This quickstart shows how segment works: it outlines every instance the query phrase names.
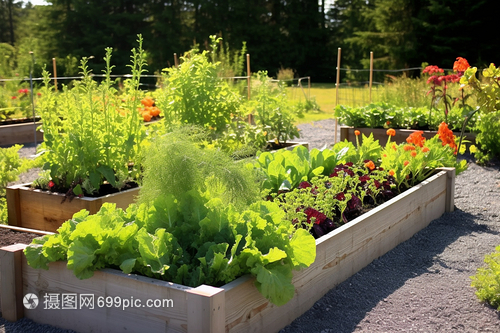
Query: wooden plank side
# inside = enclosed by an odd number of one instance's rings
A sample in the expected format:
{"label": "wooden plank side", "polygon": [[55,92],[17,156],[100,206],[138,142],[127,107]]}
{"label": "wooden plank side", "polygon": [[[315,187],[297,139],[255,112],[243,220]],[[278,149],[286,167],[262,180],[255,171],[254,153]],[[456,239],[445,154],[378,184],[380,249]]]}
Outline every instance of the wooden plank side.
{"label": "wooden plank side", "polygon": [[206,285],[202,285],[187,291],[188,331],[190,333],[221,333],[225,332],[225,299],[224,290],[222,289]]}
{"label": "wooden plank side", "polygon": [[60,226],[64,222],[72,217],[74,213],[83,209],[87,209],[88,205],[86,201],[74,199],[70,202],[69,200],[62,202],[65,196],[54,193],[50,194],[35,190],[28,190],[21,187],[19,195],[21,214],[20,226],[28,228],[43,230],[55,232]]}
{"label": "wooden plank side", "polygon": [[441,215],[444,211],[446,191],[446,174],[444,172],[432,177],[431,181],[413,188],[389,202],[375,209],[317,241],[317,256],[315,262],[308,268],[294,274],[293,282],[296,288],[296,295],[290,302],[281,307],[275,307],[259,294],[253,284],[253,279],[247,278],[242,282],[236,281],[223,287],[226,291],[226,301],[227,313],[226,330],[230,332],[262,331],[271,332],[278,331],[310,308],[319,299],[331,289],[354,274],[375,259],[409,238],[415,233],[425,227],[433,219]]}
{"label": "wooden plank side", "polygon": [[[138,194],[139,188],[131,189],[106,196],[102,198],[96,198],[86,197],[63,201],[65,195],[57,193],[49,193],[38,190],[29,189],[29,184],[8,187],[7,190],[10,194],[8,203],[9,215],[9,224],[27,228],[49,231],[54,232],[66,221],[72,218],[75,213],[83,209],[89,210],[92,213],[96,213],[100,208],[103,202],[116,202],[118,208],[127,208],[129,204],[135,201],[135,196]],[[12,218],[11,216],[10,211],[12,211]]]}
{"label": "wooden plank side", "polygon": [[[37,127],[42,123],[37,122],[35,123],[14,124],[8,125],[4,125],[0,126],[0,146],[18,144],[29,143],[33,143],[35,138],[35,131]],[[37,138],[37,142],[43,141],[43,133],[37,130],[36,134]]]}
{"label": "wooden plank side", "polygon": [[[108,332],[125,331],[140,332],[147,328],[147,332],[187,332],[187,314],[186,291],[192,288],[158,280],[135,275],[127,275],[115,270],[107,269],[95,272],[94,276],[89,279],[79,280],[74,276],[72,271],[68,270],[65,262],[59,262],[51,263],[49,271],[32,269],[23,259],[23,273],[24,293],[35,293],[40,298],[40,304],[35,310],[25,310],[25,316],[36,322],[54,325],[66,329],[71,329],[83,332]],[[50,299],[51,295],[58,295],[61,300],[63,293],[77,296],[79,300],[78,309],[49,309],[49,303],[44,302]],[[86,302],[80,304],[80,297],[86,297]],[[93,296],[93,302],[89,301]]]}
{"label": "wooden plank side", "polygon": [[19,196],[19,186],[11,186],[6,188],[6,199],[8,215],[8,224],[14,226],[19,226],[21,219],[21,210]]}
{"label": "wooden plank side", "polygon": [[116,203],[116,208],[126,209],[132,203],[136,202],[137,197],[139,193],[140,189],[139,187],[131,189],[130,189],[117,193],[111,194],[102,198],[101,201],[101,207],[103,202],[109,202]]}
{"label": "wooden plank side", "polygon": [[22,318],[24,314],[22,276],[22,268],[21,264],[24,245],[16,244],[15,245],[7,246],[0,249],[0,273],[2,282],[0,289],[0,302],[2,313],[2,317],[10,321],[16,321]]}

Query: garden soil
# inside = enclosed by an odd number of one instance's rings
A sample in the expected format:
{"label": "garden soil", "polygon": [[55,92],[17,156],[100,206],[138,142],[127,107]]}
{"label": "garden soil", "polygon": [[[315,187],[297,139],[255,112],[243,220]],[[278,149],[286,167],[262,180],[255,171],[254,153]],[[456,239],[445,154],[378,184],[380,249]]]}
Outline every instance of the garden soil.
{"label": "garden soil", "polygon": [[[500,317],[498,311],[478,301],[471,284],[470,276],[474,275],[477,268],[484,265],[483,259],[486,254],[493,252],[500,243],[500,161],[494,161],[486,166],[479,166],[470,161],[468,170],[457,176],[455,192],[455,210],[431,222],[429,226],[375,261],[330,291],[309,310],[281,331],[281,333],[304,332],[336,333],[349,332],[500,332]],[[320,148],[334,144],[334,120],[325,120],[299,126],[302,140],[309,142],[311,148]],[[69,332],[46,325],[38,325],[26,319],[11,324],[0,317],[0,332]],[[26,148],[26,154],[32,154],[31,148]],[[463,156],[471,161],[470,157]]]}

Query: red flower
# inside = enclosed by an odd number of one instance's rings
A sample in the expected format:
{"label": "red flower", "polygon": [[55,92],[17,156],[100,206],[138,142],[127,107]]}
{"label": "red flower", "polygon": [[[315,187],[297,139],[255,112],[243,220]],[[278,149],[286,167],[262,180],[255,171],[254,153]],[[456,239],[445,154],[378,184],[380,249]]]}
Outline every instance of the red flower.
{"label": "red flower", "polygon": [[457,57],[455,63],[454,61],[453,70],[456,72],[465,72],[470,66],[468,62],[465,58],[459,57]]}
{"label": "red flower", "polygon": [[355,130],[354,133],[357,137],[358,136],[360,135],[360,131],[359,130]]}
{"label": "red flower", "polygon": [[50,188],[54,187],[55,184],[51,179],[48,183],[48,187]]}
{"label": "red flower", "polygon": [[17,99],[17,96],[12,96],[11,99]]}
{"label": "red flower", "polygon": [[454,154],[457,154],[457,147],[455,141],[455,137],[453,133],[448,127],[448,125],[444,122],[443,122],[439,125],[438,132],[439,138],[441,139],[442,143],[443,146],[448,145],[453,149],[454,149]]}
{"label": "red flower", "polygon": [[431,75],[435,73],[442,73],[445,71],[437,66],[433,65],[428,65],[423,71],[423,73],[427,73],[427,74]]}
{"label": "red flower", "polygon": [[409,163],[409,161],[404,161],[404,166],[406,167]]}
{"label": "red flower", "polygon": [[19,92],[17,93],[24,94],[22,93],[26,94],[30,91],[27,89],[21,89],[17,91]]}
{"label": "red flower", "polygon": [[416,151],[412,151],[411,154],[412,157],[416,157],[417,156],[417,152]]}
{"label": "red flower", "polygon": [[415,146],[423,147],[423,142],[424,144],[425,138],[422,136],[423,132],[424,131],[416,131],[414,132],[408,136],[407,140],[406,138],[407,143],[417,145]]}
{"label": "red flower", "polygon": [[345,199],[345,194],[343,192],[341,192],[339,193],[334,197],[339,201],[344,201]]}

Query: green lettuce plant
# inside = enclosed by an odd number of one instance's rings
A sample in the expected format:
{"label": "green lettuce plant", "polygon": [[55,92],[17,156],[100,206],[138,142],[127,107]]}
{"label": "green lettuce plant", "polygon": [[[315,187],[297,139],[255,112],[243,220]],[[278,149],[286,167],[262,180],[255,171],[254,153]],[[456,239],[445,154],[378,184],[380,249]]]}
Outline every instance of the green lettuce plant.
{"label": "green lettuce plant", "polygon": [[499,281],[500,273],[500,246],[497,246],[494,252],[485,256],[484,261],[487,265],[484,267],[478,268],[475,275],[471,276],[472,281],[471,286],[477,289],[476,290],[475,294],[481,301],[489,304],[498,310],[500,310],[500,279]]}

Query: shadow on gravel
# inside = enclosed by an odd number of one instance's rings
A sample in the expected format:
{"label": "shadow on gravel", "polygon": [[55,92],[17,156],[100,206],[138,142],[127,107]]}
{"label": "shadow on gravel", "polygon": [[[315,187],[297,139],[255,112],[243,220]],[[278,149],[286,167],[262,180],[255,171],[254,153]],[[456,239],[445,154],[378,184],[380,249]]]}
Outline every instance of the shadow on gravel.
{"label": "shadow on gravel", "polygon": [[478,217],[460,210],[456,210],[451,213],[447,213],[430,223],[429,226],[381,257],[375,260],[365,268],[330,291],[302,316],[285,328],[280,332],[333,332],[337,333],[352,332],[369,311],[381,302],[385,302],[387,297],[404,285],[406,281],[420,275],[434,272],[430,267],[439,262],[438,256],[451,244],[461,237],[474,233],[491,233],[496,235],[500,234],[497,230],[493,230],[486,225],[475,223]]}

